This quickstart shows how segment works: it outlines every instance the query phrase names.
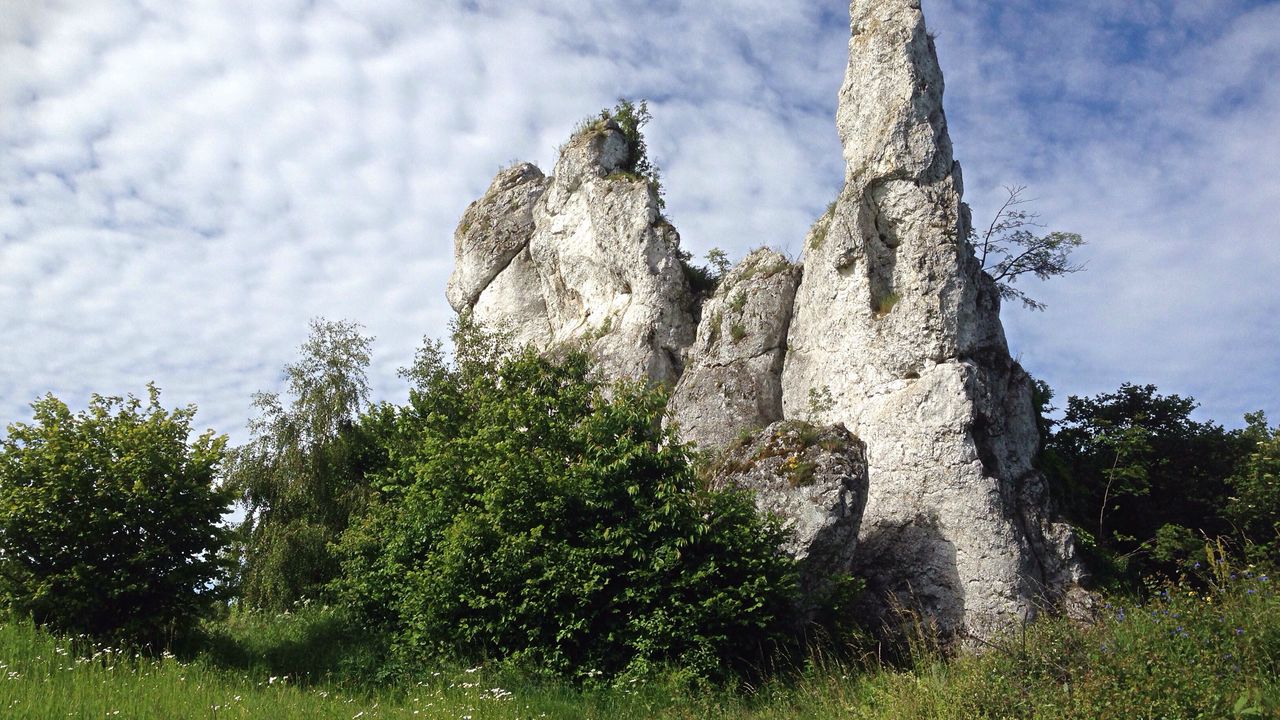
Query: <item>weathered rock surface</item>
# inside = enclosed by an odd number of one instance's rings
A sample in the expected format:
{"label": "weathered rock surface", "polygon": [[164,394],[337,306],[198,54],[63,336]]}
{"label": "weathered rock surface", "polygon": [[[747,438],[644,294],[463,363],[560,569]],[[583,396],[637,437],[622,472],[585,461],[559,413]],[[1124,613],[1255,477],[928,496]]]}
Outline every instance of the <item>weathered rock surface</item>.
{"label": "weathered rock surface", "polygon": [[[714,487],[736,487],[752,491],[758,510],[783,518],[791,536],[782,549],[799,562],[802,597],[816,599],[829,589],[834,575],[849,570],[857,548],[859,527],[867,497],[867,469],[864,444],[840,425],[820,427],[801,422],[785,421],[772,424],[743,442],[727,448],[711,480]],[[803,599],[802,612],[812,609]]]}
{"label": "weathered rock surface", "polygon": [[534,230],[533,207],[549,183],[540,169],[530,163],[520,163],[498,173],[483,197],[472,203],[466,210],[455,232],[455,267],[447,285],[446,296],[451,306],[458,312],[477,303],[481,294],[528,244]]}
{"label": "weathered rock surface", "polygon": [[[853,37],[838,118],[847,163],[846,186],[828,214],[818,222],[805,244],[805,270],[788,339],[791,351],[783,372],[784,415],[825,423],[843,422],[867,444],[870,490],[856,564],[878,598],[896,594],[902,603],[922,608],[948,635],[965,630],[982,636],[1033,616],[1041,599],[1055,597],[1079,572],[1071,557],[1069,532],[1049,522],[1043,480],[1031,465],[1038,441],[1029,377],[1008,357],[994,284],[982,272],[968,243],[970,221],[943,114],[941,73],[917,0],[855,0],[851,6]],[[814,414],[809,400],[811,390],[830,390],[832,404]]]}
{"label": "weathered rock surface", "polygon": [[735,440],[740,432],[756,430],[783,418],[781,377],[796,289],[801,278],[800,268],[776,251],[760,248],[749,255],[723,278],[714,295],[704,304],[695,342],[687,354],[685,371],[668,404],[668,418],[678,424],[682,439],[708,449],[724,447]]}
{"label": "weathered rock surface", "polygon": [[534,210],[535,228],[529,247],[541,280],[552,331],[551,345],[586,342],[607,377],[644,377],[673,386],[681,373],[681,354],[695,336],[691,294],[679,258],[679,237],[673,226],[661,216],[656,193],[647,181],[621,172],[627,157],[626,139],[611,122],[596,130],[589,130],[572,138],[558,161],[554,180]]}
{"label": "weathered rock surface", "polygon": [[457,267],[449,283],[449,300],[456,311],[470,311],[479,323],[511,332],[516,341],[542,350],[582,345],[598,359],[597,371],[610,378],[644,377],[673,386],[680,375],[682,351],[692,342],[695,332],[691,294],[679,260],[679,235],[659,212],[658,199],[646,180],[624,171],[630,150],[626,139],[615,123],[601,121],[579,133],[564,147],[552,178],[545,178],[535,166],[524,164],[498,174],[486,195],[469,207],[455,235]]}

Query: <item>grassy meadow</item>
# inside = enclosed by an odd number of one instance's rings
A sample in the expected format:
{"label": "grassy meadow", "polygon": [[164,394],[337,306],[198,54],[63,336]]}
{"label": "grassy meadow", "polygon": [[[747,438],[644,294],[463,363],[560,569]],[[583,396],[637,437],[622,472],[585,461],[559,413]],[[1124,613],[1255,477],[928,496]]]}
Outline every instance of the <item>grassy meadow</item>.
{"label": "grassy meadow", "polygon": [[911,661],[896,669],[856,657],[837,660],[814,654],[804,666],[753,687],[712,687],[689,684],[676,674],[641,682],[578,687],[546,681],[503,667],[441,668],[378,675],[378,654],[329,610],[315,607],[278,615],[235,614],[210,625],[203,645],[189,657],[140,658],[72,638],[55,637],[22,621],[6,621],[0,629],[0,718],[450,718],[457,720],[544,718],[1191,718],[1280,717],[1280,598],[1270,575],[1248,568],[1232,568],[1224,561],[1206,564],[1213,571],[1178,584],[1151,588],[1146,601],[1104,601],[1095,623],[1084,627],[1059,618],[1046,618],[978,653],[947,658],[920,637],[910,644]]}

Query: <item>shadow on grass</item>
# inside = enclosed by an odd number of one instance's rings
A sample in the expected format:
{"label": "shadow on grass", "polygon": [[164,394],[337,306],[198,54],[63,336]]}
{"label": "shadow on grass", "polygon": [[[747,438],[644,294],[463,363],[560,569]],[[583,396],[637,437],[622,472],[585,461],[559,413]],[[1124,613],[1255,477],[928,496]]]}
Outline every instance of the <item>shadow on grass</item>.
{"label": "shadow on grass", "polygon": [[293,684],[314,685],[367,686],[386,683],[389,651],[379,633],[359,628],[340,612],[326,608],[305,608],[298,611],[281,613],[233,610],[226,618],[208,623],[188,655],[211,666],[263,676],[264,681],[279,678]]}

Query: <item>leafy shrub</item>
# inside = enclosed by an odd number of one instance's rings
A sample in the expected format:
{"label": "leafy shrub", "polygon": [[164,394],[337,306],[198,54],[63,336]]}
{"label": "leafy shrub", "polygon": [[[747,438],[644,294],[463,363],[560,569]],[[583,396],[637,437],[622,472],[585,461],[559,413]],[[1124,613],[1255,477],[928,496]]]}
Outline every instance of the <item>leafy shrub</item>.
{"label": "leafy shrub", "polygon": [[1259,412],[1245,415],[1247,426],[1242,433],[1246,456],[1228,481],[1232,491],[1225,512],[1255,559],[1264,559],[1273,563],[1280,563],[1280,427],[1268,428],[1266,414]]}
{"label": "leafy shrub", "polygon": [[60,631],[86,634],[103,641],[160,647],[184,635],[211,609],[216,590],[210,584],[224,575],[224,564],[217,556],[228,540],[220,522],[232,499],[213,485],[227,439],[207,432],[188,445],[194,406],[169,412],[159,405],[159,389],[149,385],[149,402],[128,398],[93,396],[86,411],[76,414],[51,394],[33,403],[34,422],[9,425],[7,438],[0,440],[0,604]]}
{"label": "leafy shrub", "polygon": [[795,564],[777,552],[783,534],[777,522],[758,518],[748,496],[698,489],[687,451],[660,422],[664,399],[658,392],[635,383],[606,388],[591,380],[588,359],[578,352],[553,361],[528,352],[516,354],[464,321],[457,327],[455,363],[445,364],[439,345],[428,345],[408,374],[416,384],[396,430],[406,442],[383,478],[372,512],[345,535],[342,597],[368,621],[392,633],[400,656],[411,662],[439,656],[458,659],[512,658],[563,676],[644,672],[671,662],[708,676],[738,662],[754,662],[785,638],[784,616],[796,590]]}

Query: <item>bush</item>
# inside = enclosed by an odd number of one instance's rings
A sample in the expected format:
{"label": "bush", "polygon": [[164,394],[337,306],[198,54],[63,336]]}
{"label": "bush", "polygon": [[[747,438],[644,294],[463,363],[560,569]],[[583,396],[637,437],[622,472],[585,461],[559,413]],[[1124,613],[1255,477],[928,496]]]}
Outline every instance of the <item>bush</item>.
{"label": "bush", "polygon": [[159,390],[150,385],[146,408],[139,399],[93,396],[86,412],[75,414],[51,394],[33,403],[35,422],[10,424],[7,438],[0,442],[0,601],[13,611],[61,631],[87,634],[101,640],[161,647],[184,635],[209,611],[217,590],[210,584],[223,576],[224,566],[217,556],[226,544],[227,533],[219,524],[232,499],[213,485],[227,439],[207,432],[188,445],[193,407],[166,412],[159,404]]}
{"label": "bush", "polygon": [[1247,454],[1228,481],[1232,491],[1226,507],[1226,514],[1254,559],[1280,564],[1280,427],[1269,428],[1264,412],[1246,414],[1247,427],[1242,433]]}
{"label": "bush", "polygon": [[399,419],[399,437],[413,439],[398,451],[371,513],[343,537],[345,572],[341,593],[358,613],[394,634],[400,656],[412,662],[440,656],[455,659],[512,658],[557,674],[585,677],[647,671],[670,662],[710,676],[738,662],[758,662],[786,637],[784,617],[795,595],[795,564],[778,552],[782,531],[775,521],[758,518],[748,496],[698,489],[687,449],[660,422],[664,399],[658,392],[635,383],[606,388],[591,380],[588,359],[578,352],[553,361],[528,352],[511,355],[499,341],[463,323],[456,332],[456,363],[448,366],[438,345],[429,345],[409,374],[417,385]]}

